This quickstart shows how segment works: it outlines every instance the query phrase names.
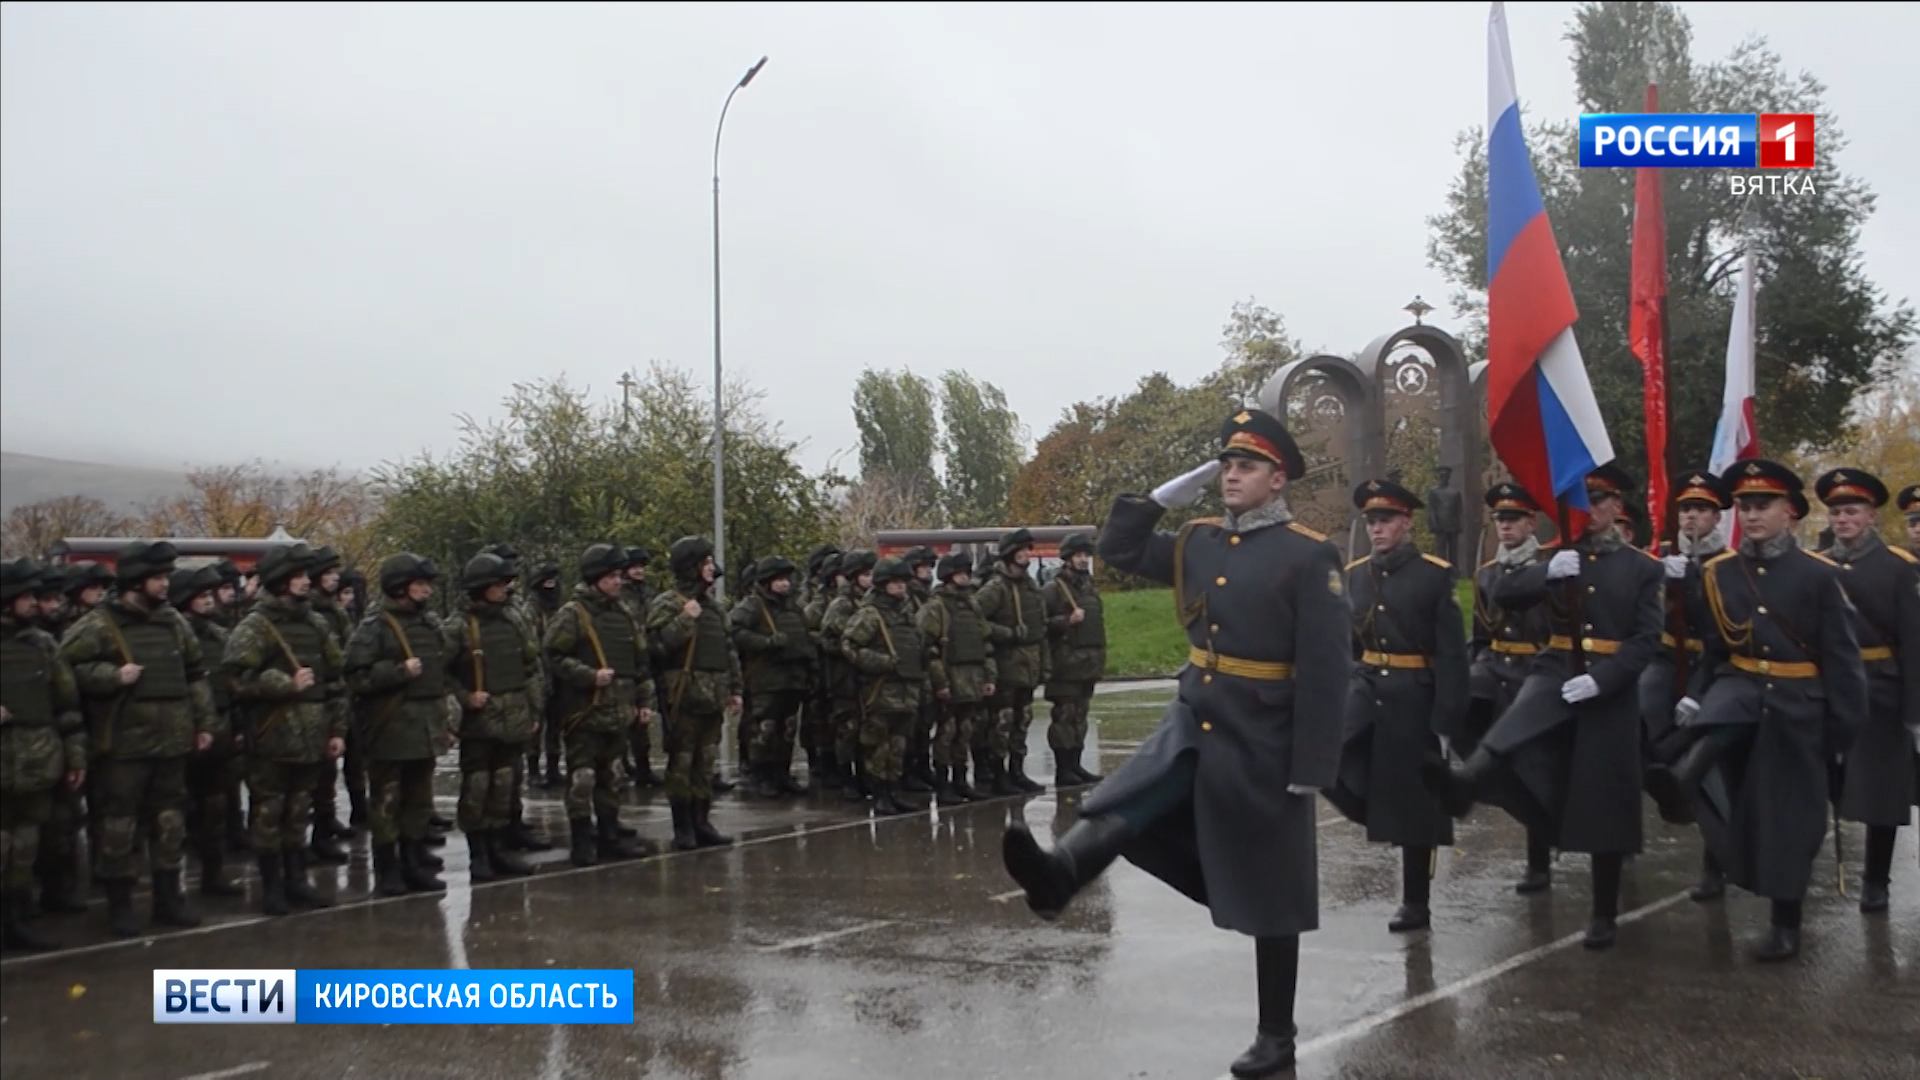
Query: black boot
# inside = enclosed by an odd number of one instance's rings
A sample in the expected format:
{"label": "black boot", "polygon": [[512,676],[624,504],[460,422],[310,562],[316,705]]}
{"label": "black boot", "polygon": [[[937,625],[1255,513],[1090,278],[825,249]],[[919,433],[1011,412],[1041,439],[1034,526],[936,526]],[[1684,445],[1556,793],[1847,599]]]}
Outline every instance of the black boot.
{"label": "black boot", "polygon": [[1080,786],[1081,782],[1075,772],[1071,770],[1066,760],[1066,751],[1060,751],[1056,753],[1054,781],[1056,790],[1063,791]]}
{"label": "black boot", "polygon": [[862,763],[856,760],[846,764],[843,769],[847,778],[843,786],[842,799],[850,803],[866,801],[869,795],[868,780]]}
{"label": "black boot", "polygon": [[1422,780],[1431,792],[1441,801],[1446,812],[1457,820],[1466,817],[1479,797],[1482,785],[1498,764],[1498,758],[1483,746],[1476,749],[1463,765],[1450,767],[1442,758],[1431,758],[1421,764]]}
{"label": "black boot", "polygon": [[1070,767],[1082,785],[1090,785],[1099,783],[1104,777],[1099,774],[1094,773],[1084,767],[1085,747],[1081,745],[1073,748],[1069,751]]}
{"label": "black boot", "polygon": [[835,750],[830,747],[823,747],[817,751],[817,772],[810,765],[810,775],[813,790],[817,792],[831,792],[838,791],[845,781]]}
{"label": "black boot", "polygon": [[269,916],[283,916],[289,913],[284,883],[284,868],[280,853],[274,852],[257,856],[257,861],[261,882],[261,911]]}
{"label": "black boot", "polygon": [[485,832],[476,829],[466,832],[470,861],[470,882],[481,883],[493,881],[496,877]]}
{"label": "black boot", "polygon": [[964,804],[966,800],[958,796],[953,787],[951,770],[943,767],[935,770],[934,804],[943,807],[951,807]]}
{"label": "black boot", "polygon": [[1527,867],[1524,875],[1514,890],[1521,895],[1533,895],[1548,891],[1551,887],[1551,846],[1545,838],[1538,835],[1536,829],[1527,829]]}
{"label": "black boot", "polygon": [[403,838],[400,843],[401,859],[401,875],[410,892],[443,892],[446,884],[434,874],[435,868],[427,864],[423,858],[427,854],[424,840]]}
{"label": "black boot", "polygon": [[1256,939],[1256,958],[1259,1016],[1255,1040],[1246,1052],[1230,1066],[1230,1074],[1238,1080],[1261,1080],[1287,1071],[1294,1066],[1297,1029],[1293,1021],[1293,1011],[1298,972],[1299,940],[1297,936]]}
{"label": "black boot", "polygon": [[710,799],[693,801],[689,808],[692,818],[692,830],[697,845],[704,848],[729,846],[734,842],[734,838],[718,831],[712,824],[710,818],[712,803]]}
{"label": "black boot", "polygon": [[571,860],[576,867],[591,867],[598,863],[598,855],[591,820],[586,818],[575,818],[570,820]]}
{"label": "black boot", "polygon": [[1595,854],[1591,856],[1593,897],[1591,921],[1582,946],[1593,951],[1611,947],[1615,942],[1620,883],[1624,857],[1618,854]]}
{"label": "black boot", "polygon": [[494,832],[492,839],[492,846],[496,853],[502,850],[510,852],[534,852],[551,850],[552,845],[534,833],[522,818],[517,817],[507,828]]}
{"label": "black boot", "polygon": [[735,790],[736,786],[733,782],[726,780],[722,773],[716,769],[710,780],[710,791],[715,794],[726,794]]}
{"label": "black boot", "polygon": [[984,788],[994,797],[1006,797],[1017,796],[1023,793],[1023,789],[1016,785],[1007,771],[1004,759],[997,755],[987,754],[982,758],[978,767]]}
{"label": "black boot", "polygon": [[773,767],[773,780],[780,793],[786,796],[805,796],[811,792],[811,785],[795,778],[790,749],[785,757]]}
{"label": "black boot", "polygon": [[309,879],[306,849],[302,848],[284,852],[285,872],[285,889],[287,898],[291,907],[318,909],[331,907],[333,903],[314,889]]}
{"label": "black boot", "polygon": [[951,785],[956,798],[963,802],[969,802],[980,801],[983,797],[980,793],[970,786],[968,780],[967,765],[963,762],[951,767]]}
{"label": "black boot", "polygon": [[203,847],[200,855],[201,871],[199,890],[204,897],[239,897],[245,892],[240,885],[226,877],[224,871],[224,844],[216,841]]}
{"label": "black boot", "polygon": [[896,816],[910,812],[909,808],[895,800],[890,783],[876,780],[871,784],[874,790],[873,799],[873,811],[876,816]]}
{"label": "black boot", "polygon": [[374,894],[383,897],[405,896],[408,891],[400,872],[400,859],[397,844],[375,845],[372,849],[374,876]]}
{"label": "black boot", "polygon": [[753,767],[749,791],[754,797],[772,800],[783,798],[787,792],[775,773],[776,766],[770,763],[761,763]]}
{"label": "black boot", "polygon": [[193,928],[201,925],[201,919],[188,908],[182,888],[181,873],[177,871],[158,871],[153,874],[153,898],[152,921],[155,926]]}
{"label": "black boot", "polygon": [[1672,767],[1656,764],[1647,769],[1642,785],[1654,800],[1664,821],[1673,824],[1688,824],[1695,821],[1694,794],[1727,745],[1724,740],[1709,737],[1698,739]]}
{"label": "black boot", "polygon": [[428,824],[430,830],[444,835],[452,831],[454,822],[436,813],[429,813]]}
{"label": "black boot", "polygon": [[39,910],[42,915],[71,914],[85,914],[89,908],[77,895],[77,868],[73,861],[64,856],[48,858],[40,875],[41,889]]}
{"label": "black boot", "polygon": [[897,786],[899,790],[915,794],[929,794],[935,789],[929,782],[920,757],[915,753],[906,764],[902,774],[901,780]]}
{"label": "black boot", "polygon": [[1802,906],[1801,901],[1785,901],[1775,900],[1772,904],[1773,914],[1772,925],[1768,935],[1754,951],[1754,959],[1760,962],[1781,962],[1797,956],[1800,949],[1800,929]]}
{"label": "black boot", "polygon": [[49,951],[62,947],[58,942],[38,934],[24,922],[21,912],[25,898],[9,896],[0,902],[0,936],[6,949],[26,951]]}
{"label": "black boot", "polygon": [[507,833],[507,829],[496,829],[485,832],[487,848],[496,877],[520,877],[532,875],[535,867],[503,843],[503,838]]}
{"label": "black boot", "polygon": [[444,869],[444,860],[431,850],[431,846],[443,846],[445,842],[444,837],[436,836],[430,832],[428,836],[419,841],[416,856],[420,864],[428,870],[437,871]]}
{"label": "black boot", "polygon": [[333,864],[346,864],[349,860],[349,854],[334,835],[331,826],[338,824],[329,818],[317,822],[313,827],[309,852],[316,861]]}
{"label": "black boot", "polygon": [[1052,851],[1044,850],[1022,822],[1009,827],[1003,835],[1003,862],[1011,877],[1026,890],[1028,907],[1044,920],[1055,920],[1078,891],[1104,871],[1115,859],[1133,831],[1116,815],[1103,815],[1079,819],[1058,841]]}
{"label": "black boot", "polygon": [[693,832],[690,803],[685,800],[670,800],[673,829],[672,847],[679,851],[693,851],[699,846]]}
{"label": "black boot", "polygon": [[1397,933],[1428,928],[1430,924],[1430,866],[1434,848],[1408,847],[1403,849],[1403,903],[1389,923],[1389,931]]}
{"label": "black boot", "polygon": [[[637,830],[623,829],[616,813],[603,813],[598,817],[596,839],[597,854],[603,859],[618,860],[638,858],[646,854],[637,844]],[[632,832],[632,837],[622,834]]]}
{"label": "black boot", "polygon": [[1867,830],[1865,871],[1859,909],[1864,914],[1884,913],[1889,909],[1891,866],[1897,834],[1897,826],[1869,826]]}
{"label": "black boot", "polygon": [[108,914],[110,930],[117,936],[125,938],[140,936],[139,926],[135,920],[132,903],[132,894],[134,882],[130,879],[106,879],[104,883],[108,901]]}
{"label": "black boot", "polygon": [[565,786],[565,778],[562,776],[558,762],[550,759],[543,777],[543,785],[548,789],[556,789]]}
{"label": "black boot", "polygon": [[1024,754],[1016,754],[1009,757],[1009,777],[1014,786],[1019,789],[1019,793],[1036,794],[1046,791],[1045,787],[1027,776],[1024,771]]}
{"label": "black boot", "polygon": [[1726,874],[1710,851],[1703,854],[1703,868],[1701,880],[1689,890],[1689,898],[1697,903],[1716,901],[1724,898],[1726,887]]}

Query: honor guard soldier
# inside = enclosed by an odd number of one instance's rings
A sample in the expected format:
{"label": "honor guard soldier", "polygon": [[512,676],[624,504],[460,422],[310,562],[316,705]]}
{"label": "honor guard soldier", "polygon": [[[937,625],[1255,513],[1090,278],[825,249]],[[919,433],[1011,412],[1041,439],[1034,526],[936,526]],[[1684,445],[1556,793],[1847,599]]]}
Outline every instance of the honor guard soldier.
{"label": "honor guard soldier", "polygon": [[471,881],[486,882],[501,876],[526,876],[534,869],[504,842],[510,826],[518,763],[528,746],[536,745],[545,705],[540,642],[521,610],[509,598],[515,568],[499,555],[482,553],[467,562],[459,584],[470,600],[464,615],[446,622],[446,651],[461,707],[459,738],[460,794],[456,816],[469,845]]}
{"label": "honor guard soldier", "polygon": [[902,558],[881,559],[873,573],[873,588],[845,628],[841,640],[842,655],[862,676],[860,744],[866,756],[866,771],[876,814],[895,815],[921,809],[899,796],[907,746],[917,719],[927,678],[929,645],[916,626],[909,591],[912,572]]}
{"label": "honor guard soldier", "polygon": [[806,623],[817,657],[802,726],[802,735],[809,763],[809,779],[812,790],[821,792],[839,790],[843,777],[834,749],[832,674],[836,663],[834,653],[828,651],[823,640],[823,625],[827,609],[842,586],[840,570],[841,552],[829,546],[816,552],[819,556],[817,562],[810,557],[810,582],[804,610]]}
{"label": "honor guard soldier", "polygon": [[311,794],[323,760],[343,754],[348,723],[341,649],[322,617],[311,609],[308,567],[312,553],[305,543],[270,547],[255,566],[261,586],[260,598],[229,635],[222,665],[230,679],[235,725],[245,735],[250,840],[260,872],[262,913],[285,916],[292,906],[317,908],[331,905],[309,882],[307,829],[311,816]]}
{"label": "honor guard soldier", "polygon": [[1055,787],[1066,788],[1097,783],[1103,778],[1083,767],[1094,686],[1105,674],[1107,640],[1102,603],[1092,573],[1095,545],[1092,536],[1079,532],[1066,538],[1059,549],[1063,564],[1044,590],[1051,655],[1045,694],[1052,707],[1047,739],[1055,759]]}
{"label": "honor guard soldier", "polygon": [[1859,910],[1871,914],[1888,910],[1891,866],[1898,828],[1909,821],[1920,796],[1920,636],[1920,557],[1885,543],[1878,533],[1877,510],[1888,502],[1888,491],[1880,479],[1858,468],[1839,468],[1820,476],[1815,483],[1816,496],[1827,506],[1836,543],[1822,554],[1842,568],[1841,582],[1859,617],[1855,627],[1868,682],[1868,709],[1846,752],[1838,809],[1840,818],[1867,826],[1866,865]]}
{"label": "honor guard soldier", "polygon": [[200,892],[205,896],[232,897],[243,895],[241,887],[226,877],[224,870],[230,794],[241,760],[232,723],[231,675],[217,661],[224,657],[229,631],[214,620],[221,577],[212,565],[197,568],[176,570],[170,580],[169,604],[183,615],[201,646],[203,655],[211,659],[208,681],[215,715],[212,744],[190,757],[187,770],[189,839],[201,862]]}
{"label": "honor guard soldier", "polygon": [[40,611],[35,591],[48,572],[28,559],[19,557],[0,564],[0,694],[0,922],[6,949],[49,950],[60,946],[26,925],[40,831],[57,787],[78,791],[86,773],[86,739],[75,676],[52,636],[38,626]]}
{"label": "honor guard soldier", "polygon": [[802,714],[814,682],[816,655],[795,579],[799,571],[789,559],[775,556],[761,562],[756,582],[730,613],[732,640],[741,657],[751,715],[742,722],[751,729],[750,754],[754,794],[764,798],[807,794],[808,788],[795,782],[792,775],[793,757]]}
{"label": "honor guard soldier", "polygon": [[954,805],[989,797],[970,786],[967,775],[969,756],[985,774],[988,751],[985,726],[987,704],[994,691],[995,670],[987,635],[987,623],[976,607],[971,577],[972,558],[962,549],[942,558],[936,567],[940,585],[915,621],[931,650],[929,682],[941,712],[932,750],[938,780],[935,797],[941,805]]}
{"label": "honor guard soldier", "polygon": [[95,760],[92,793],[99,800],[100,842],[96,868],[108,891],[110,928],[120,936],[138,936],[131,901],[143,839],[154,885],[153,918],[156,925],[193,927],[201,920],[188,909],[180,886],[186,838],[187,764],[193,752],[211,747],[216,723],[204,652],[184,618],[166,603],[177,552],[171,543],[136,541],[122,548],[115,563],[117,596],[91,611],[70,629],[61,649],[88,704]]}
{"label": "honor guard soldier", "polygon": [[1326,797],[1344,815],[1367,830],[1367,839],[1403,849],[1403,903],[1388,925],[1393,933],[1430,926],[1430,885],[1437,849],[1453,843],[1452,819],[1421,778],[1424,764],[1445,762],[1442,740],[1458,738],[1468,702],[1469,675],[1464,626],[1454,591],[1452,565],[1434,556],[1422,554],[1411,539],[1412,513],[1424,504],[1400,484],[1375,478],[1355,487],[1352,504],[1363,513],[1373,554],[1346,566],[1346,590],[1350,601],[1353,660],[1338,780]]}
{"label": "honor guard soldier", "polygon": [[660,687],[668,762],[666,787],[674,822],[674,847],[683,850],[732,844],[732,838],[718,832],[711,823],[712,786],[726,712],[739,710],[744,689],[739,659],[729,640],[727,618],[712,595],[712,585],[720,570],[714,562],[712,541],[691,535],[674,542],[668,557],[675,585],[654,598],[645,628],[663,681]]}
{"label": "honor guard soldier", "polygon": [[820,639],[832,686],[832,708],[835,758],[842,771],[843,800],[850,802],[863,802],[868,795],[864,761],[859,742],[861,716],[859,699],[860,675],[844,657],[840,640],[847,624],[872,586],[872,574],[877,562],[875,551],[857,550],[844,554],[840,561],[842,583],[838,594],[832,599],[822,617]]}
{"label": "honor guard soldier", "polygon": [[1659,647],[1663,620],[1661,563],[1654,557],[1625,543],[1615,525],[1632,486],[1624,471],[1609,463],[1589,474],[1585,488],[1591,508],[1585,534],[1544,561],[1502,578],[1494,588],[1493,603],[1516,611],[1546,605],[1552,630],[1547,649],[1533,658],[1529,674],[1513,702],[1461,767],[1429,770],[1429,780],[1456,817],[1463,817],[1477,800],[1499,804],[1524,825],[1542,830],[1559,850],[1590,854],[1593,874],[1592,918],[1583,945],[1598,950],[1614,944],[1623,858],[1642,850],[1641,743],[1637,681],[1640,672]]}
{"label": "honor guard soldier", "polygon": [[[1491,487],[1483,498],[1493,518],[1498,542],[1494,558],[1476,570],[1474,581],[1474,622],[1469,644],[1471,701],[1458,752],[1469,757],[1494,722],[1510,707],[1530,670],[1533,657],[1546,649],[1552,632],[1546,609],[1539,605],[1524,609],[1505,609],[1492,600],[1500,581],[1546,558],[1536,533],[1540,508],[1536,500],[1516,483],[1504,482]],[[1551,836],[1538,824],[1527,828],[1526,871],[1514,890],[1523,896],[1546,892],[1551,886]]]}
{"label": "honor guard soldier", "polygon": [[1920,555],[1920,484],[1913,484],[1902,489],[1896,499],[1896,505],[1904,515],[1908,550],[1910,554]]}
{"label": "honor guard soldier", "polygon": [[1802,481],[1781,463],[1755,459],[1737,463],[1724,478],[1737,506],[1742,536],[1738,549],[1711,560],[1702,575],[1712,625],[1707,647],[1708,680],[1702,698],[1681,700],[1675,722],[1701,729],[1701,736],[1672,768],[1656,765],[1649,773],[1649,787],[1667,817],[1683,817],[1690,803],[1707,845],[1731,883],[1772,901],[1772,928],[1754,955],[1763,962],[1789,959],[1799,952],[1802,904],[1826,830],[1831,765],[1868,714],[1867,677],[1843,584],[1845,573],[1829,559],[1801,550],[1791,528],[1805,507]]}
{"label": "honor guard soldier", "polygon": [[978,607],[990,623],[998,676],[990,741],[996,760],[996,770],[1002,770],[1010,783],[1024,793],[1040,793],[1045,787],[1026,776],[1024,766],[1035,690],[1045,682],[1047,657],[1045,601],[1029,569],[1034,541],[1029,530],[1022,528],[1004,535],[999,542],[998,561],[977,594]]}
{"label": "honor guard soldier", "polygon": [[[1050,919],[1121,855],[1209,909],[1215,926],[1255,938],[1259,1017],[1255,1042],[1230,1070],[1238,1079],[1277,1076],[1294,1063],[1294,1009],[1301,933],[1318,928],[1315,792],[1336,782],[1349,668],[1350,618],[1341,559],[1331,542],[1294,522],[1283,489],[1306,472],[1297,446],[1276,417],[1247,409],[1225,422],[1219,459],[1164,484],[1149,497],[1121,495],[1100,534],[1099,556],[1119,570],[1171,585],[1191,648],[1176,697],[1158,727],[1133,757],[1085,796],[1078,821],[1046,852],[1021,824],[1004,834],[1003,859],[1035,912]],[[1173,534],[1154,530],[1166,510],[1191,505],[1218,474],[1226,517],[1192,521]]]}
{"label": "honor guard soldier", "polygon": [[433,561],[409,552],[388,557],[379,568],[380,606],[360,622],[346,646],[345,668],[360,737],[368,759],[370,827],[380,895],[443,891],[446,885],[434,875],[443,862],[430,852],[434,768],[447,722],[448,658],[444,628],[428,606],[439,571]]}

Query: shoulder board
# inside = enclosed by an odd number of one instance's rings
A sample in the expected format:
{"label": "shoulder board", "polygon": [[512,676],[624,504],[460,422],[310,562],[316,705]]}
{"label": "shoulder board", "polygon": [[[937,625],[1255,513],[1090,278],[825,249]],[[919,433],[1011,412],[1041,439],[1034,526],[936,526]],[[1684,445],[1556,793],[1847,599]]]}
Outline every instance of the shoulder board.
{"label": "shoulder board", "polygon": [[1200,526],[1218,526],[1224,524],[1224,519],[1217,517],[1209,517],[1207,518],[1199,518],[1188,521],[1181,526],[1181,531],[1186,532]]}
{"label": "shoulder board", "polygon": [[1317,542],[1324,542],[1328,539],[1326,535],[1305,526],[1297,522],[1289,522],[1287,527],[1293,531]]}
{"label": "shoulder board", "polygon": [[1826,556],[1818,553],[1801,549],[1803,553],[1809,557],[1836,569],[1839,568],[1838,564]]}
{"label": "shoulder board", "polygon": [[1713,567],[1726,560],[1734,557],[1737,553],[1730,550],[1717,555],[1710,559],[1704,564],[1703,569]]}
{"label": "shoulder board", "polygon": [[1486,569],[1498,565],[1498,559],[1493,559],[1485,562],[1476,567],[1475,573]]}
{"label": "shoulder board", "polygon": [[1370,559],[1370,555],[1352,561],[1346,564],[1345,569],[1351,570],[1364,564]]}
{"label": "shoulder board", "polygon": [[1423,553],[1422,558],[1426,561],[1441,568],[1451,570],[1452,564],[1432,554]]}
{"label": "shoulder board", "polygon": [[1886,549],[1898,558],[1910,564],[1920,564],[1920,558],[1911,553],[1904,548],[1891,545],[1887,545]]}
{"label": "shoulder board", "polygon": [[1636,546],[1629,549],[1636,552],[1654,562],[1661,562],[1661,556],[1655,554],[1646,550]]}

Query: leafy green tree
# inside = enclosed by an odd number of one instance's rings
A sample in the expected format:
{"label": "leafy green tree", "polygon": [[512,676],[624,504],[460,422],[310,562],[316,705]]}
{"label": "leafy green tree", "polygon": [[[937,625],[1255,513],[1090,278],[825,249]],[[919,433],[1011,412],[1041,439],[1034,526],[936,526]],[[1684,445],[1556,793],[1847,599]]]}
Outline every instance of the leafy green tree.
{"label": "leafy green tree", "polygon": [[888,477],[910,490],[921,492],[928,508],[939,504],[939,483],[933,460],[938,446],[936,394],[931,382],[909,371],[878,371],[868,368],[856,382],[853,401],[854,417],[861,436],[861,464],[863,478]]}
{"label": "leafy green tree", "polygon": [[939,443],[945,466],[943,497],[948,519],[955,528],[991,526],[1006,523],[1012,486],[1022,464],[1023,433],[1017,416],[1008,405],[1004,392],[995,385],[957,370],[945,373],[941,380],[942,433]]}

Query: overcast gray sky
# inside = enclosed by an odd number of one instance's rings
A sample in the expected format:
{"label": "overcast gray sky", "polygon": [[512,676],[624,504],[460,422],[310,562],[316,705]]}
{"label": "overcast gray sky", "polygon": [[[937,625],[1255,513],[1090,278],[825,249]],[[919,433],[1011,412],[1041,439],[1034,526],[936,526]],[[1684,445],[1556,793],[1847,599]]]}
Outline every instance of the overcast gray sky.
{"label": "overcast gray sky", "polygon": [[[490,413],[512,382],[560,374],[608,391],[621,370],[656,358],[711,375],[710,159],[713,125],[728,88],[757,57],[772,58],[729,115],[722,164],[727,365],[769,391],[769,408],[816,468],[856,444],[849,390],[862,367],[965,368],[1000,384],[1037,438],[1071,401],[1125,390],[1154,369],[1188,381],[1217,364],[1219,330],[1233,301],[1251,295],[1280,312],[1308,346],[1347,352],[1406,320],[1399,308],[1420,292],[1449,326],[1445,284],[1425,264],[1426,227],[1456,169],[1454,133],[1485,118],[1487,3],[1452,4],[908,5],[904,4],[135,6],[6,4],[0,34],[0,345],[4,446],[14,451],[162,466],[253,458],[356,468],[455,443],[454,412]],[[1882,196],[1863,239],[1867,271],[1896,298],[1920,296],[1920,155],[1912,113],[1920,5],[1690,4],[1698,58],[1716,58],[1753,33],[1826,82],[1849,139],[1842,162]],[[1574,116],[1565,3],[1509,4],[1518,85],[1529,117]]]}

